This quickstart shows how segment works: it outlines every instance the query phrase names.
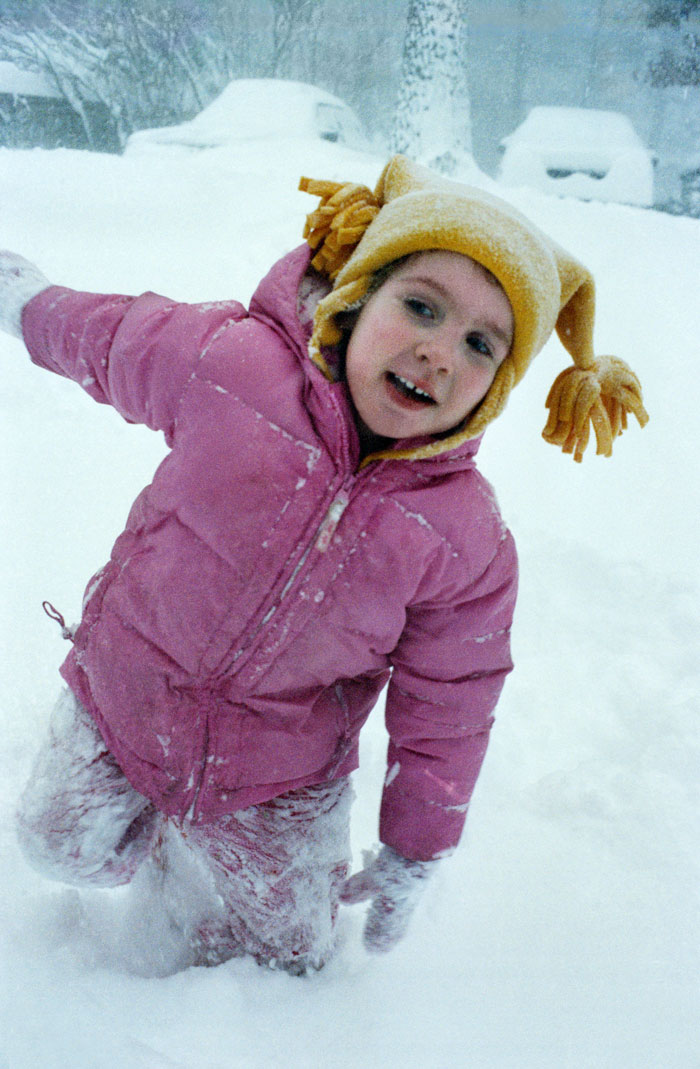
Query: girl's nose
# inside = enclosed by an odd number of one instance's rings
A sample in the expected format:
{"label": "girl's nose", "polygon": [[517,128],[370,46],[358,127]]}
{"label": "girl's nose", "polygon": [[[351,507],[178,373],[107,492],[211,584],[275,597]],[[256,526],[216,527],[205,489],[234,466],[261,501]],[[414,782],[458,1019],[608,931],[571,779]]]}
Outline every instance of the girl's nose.
{"label": "girl's nose", "polygon": [[449,340],[444,338],[433,337],[421,341],[418,348],[418,355],[421,362],[430,365],[432,372],[439,374],[447,374],[453,370],[455,361],[455,355]]}

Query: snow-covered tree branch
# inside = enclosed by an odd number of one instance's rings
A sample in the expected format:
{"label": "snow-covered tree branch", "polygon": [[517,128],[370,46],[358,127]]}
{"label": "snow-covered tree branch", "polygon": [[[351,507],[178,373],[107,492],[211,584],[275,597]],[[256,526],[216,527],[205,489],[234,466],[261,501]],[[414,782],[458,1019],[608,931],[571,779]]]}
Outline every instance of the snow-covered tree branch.
{"label": "snow-covered tree branch", "polygon": [[91,143],[99,142],[99,135],[91,126],[88,105],[97,102],[105,105],[121,143],[136,129],[178,122],[202,109],[233,75],[234,5],[230,3],[194,7],[185,0],[101,0],[93,0],[77,5],[69,0],[47,0],[42,4],[29,3],[21,9],[5,7],[0,25],[0,56],[25,68],[45,73],[81,118]]}

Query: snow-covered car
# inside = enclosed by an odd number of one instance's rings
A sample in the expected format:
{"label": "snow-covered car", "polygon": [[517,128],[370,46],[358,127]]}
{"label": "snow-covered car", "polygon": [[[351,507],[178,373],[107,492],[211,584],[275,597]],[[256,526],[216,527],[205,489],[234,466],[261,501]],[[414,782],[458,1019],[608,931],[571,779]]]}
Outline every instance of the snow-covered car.
{"label": "snow-covered car", "polygon": [[681,193],[681,209],[683,213],[692,217],[700,218],[700,153],[687,160],[687,166],[680,175]]}
{"label": "snow-covered car", "polygon": [[655,155],[645,146],[627,117],[619,112],[579,108],[538,106],[532,109],[523,123],[501,142],[502,159],[499,171],[499,181],[508,186],[528,186],[544,192],[587,199],[650,206],[653,202]]}
{"label": "snow-covered car", "polygon": [[227,147],[246,142],[268,139],[313,139],[342,144],[350,148],[367,149],[368,145],[359,118],[352,108],[339,98],[317,87],[300,82],[271,79],[240,79],[230,83],[217,98],[193,119],[177,125],[138,131],[129,137],[125,149],[128,154],[167,147],[189,150],[200,150]]}

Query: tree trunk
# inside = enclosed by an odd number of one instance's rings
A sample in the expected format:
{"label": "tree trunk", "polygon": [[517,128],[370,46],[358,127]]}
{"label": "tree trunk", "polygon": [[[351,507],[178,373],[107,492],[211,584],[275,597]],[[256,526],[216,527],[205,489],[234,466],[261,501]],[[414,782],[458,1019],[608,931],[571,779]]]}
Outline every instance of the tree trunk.
{"label": "tree trunk", "polygon": [[464,0],[410,0],[404,41],[402,71],[392,138],[392,149],[432,166],[445,173],[452,173],[463,156],[471,156],[471,130],[469,97],[466,70],[466,13]]}

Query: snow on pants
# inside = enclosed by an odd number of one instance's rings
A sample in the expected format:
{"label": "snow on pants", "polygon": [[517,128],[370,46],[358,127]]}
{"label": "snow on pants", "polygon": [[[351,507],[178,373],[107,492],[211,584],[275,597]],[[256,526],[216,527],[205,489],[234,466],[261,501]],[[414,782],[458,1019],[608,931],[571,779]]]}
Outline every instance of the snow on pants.
{"label": "snow on pants", "polygon": [[258,960],[301,972],[308,966],[319,968],[330,955],[340,892],[349,866],[349,815],[353,792],[347,777],[294,791],[202,825],[168,820],[126,780],[91,718],[70,691],[64,691],[52,713],[48,737],[37,757],[17,812],[18,839],[29,862],[43,874],[77,886],[112,887],[129,882],[144,862],[153,868],[165,910],[183,896],[171,884],[185,873],[178,850],[198,871],[207,902],[195,925],[171,912],[192,947],[192,964],[214,964],[240,954],[251,954]]}

